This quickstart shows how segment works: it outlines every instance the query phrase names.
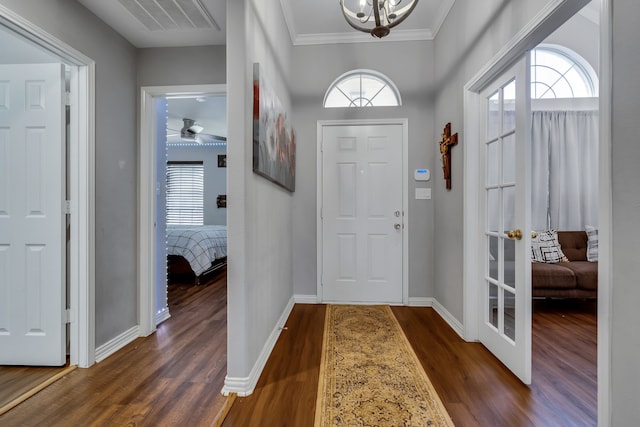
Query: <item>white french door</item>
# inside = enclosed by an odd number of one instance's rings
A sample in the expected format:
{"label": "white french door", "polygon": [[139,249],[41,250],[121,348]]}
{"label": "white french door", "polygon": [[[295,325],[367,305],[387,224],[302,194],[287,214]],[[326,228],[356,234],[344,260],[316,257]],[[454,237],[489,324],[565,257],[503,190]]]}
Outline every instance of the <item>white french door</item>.
{"label": "white french door", "polygon": [[326,302],[403,303],[403,229],[404,225],[403,174],[404,128],[401,124],[378,125],[359,125],[323,126],[321,155],[322,181],[321,211],[322,243],[322,300]]}
{"label": "white french door", "polygon": [[37,365],[61,366],[66,363],[65,314],[65,215],[64,211],[65,187],[64,109],[63,105],[64,83],[64,68],[62,64],[0,65],[0,364]]}
{"label": "white french door", "polygon": [[484,267],[478,281],[482,289],[479,293],[479,340],[527,385],[531,380],[531,334],[530,199],[529,155],[530,149],[529,61],[527,56],[487,87],[481,94],[483,114],[480,127],[483,158],[481,193],[480,198],[484,220],[481,241]]}

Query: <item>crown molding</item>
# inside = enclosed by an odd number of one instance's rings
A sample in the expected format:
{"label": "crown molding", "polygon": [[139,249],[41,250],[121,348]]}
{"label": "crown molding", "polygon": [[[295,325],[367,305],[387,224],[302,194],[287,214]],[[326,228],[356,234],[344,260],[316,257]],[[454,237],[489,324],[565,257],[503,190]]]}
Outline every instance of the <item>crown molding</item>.
{"label": "crown molding", "polygon": [[413,41],[429,41],[434,39],[432,32],[427,29],[425,30],[394,30],[387,36],[381,39],[374,37],[367,33],[354,31],[350,32],[338,33],[314,34],[307,34],[297,35],[292,41],[294,46],[307,45],[337,44],[356,43],[368,43],[373,42],[377,43],[388,42]]}
{"label": "crown molding", "polygon": [[294,46],[312,45],[337,44],[383,42],[417,41],[430,41],[434,40],[453,6],[456,0],[442,0],[435,16],[433,28],[405,30],[401,29],[394,29],[388,36],[381,39],[376,38],[366,33],[354,31],[335,33],[307,34],[300,34],[296,26],[294,13],[291,4],[291,0],[280,0],[281,8],[290,37],[291,41]]}

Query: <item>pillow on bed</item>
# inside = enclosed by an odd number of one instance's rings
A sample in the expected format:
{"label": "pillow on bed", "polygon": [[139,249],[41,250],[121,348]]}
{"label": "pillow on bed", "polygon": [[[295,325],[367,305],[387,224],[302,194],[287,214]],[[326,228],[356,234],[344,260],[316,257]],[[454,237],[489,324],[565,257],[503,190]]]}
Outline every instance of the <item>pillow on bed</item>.
{"label": "pillow on bed", "polygon": [[598,228],[592,226],[586,225],[585,228],[588,239],[587,244],[587,260],[591,262],[598,262]]}
{"label": "pillow on bed", "polygon": [[544,231],[538,232],[536,237],[533,237],[531,243],[532,257],[532,261],[544,263],[549,263],[568,262],[568,260],[564,254],[558,241],[556,230],[548,230]]}

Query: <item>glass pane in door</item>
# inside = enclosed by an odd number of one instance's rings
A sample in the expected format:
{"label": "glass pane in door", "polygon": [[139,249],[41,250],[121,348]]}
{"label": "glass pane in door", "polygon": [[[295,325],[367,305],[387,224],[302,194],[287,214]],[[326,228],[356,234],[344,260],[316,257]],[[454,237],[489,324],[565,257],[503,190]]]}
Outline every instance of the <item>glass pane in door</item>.
{"label": "glass pane in door", "polygon": [[515,300],[515,294],[507,290],[503,290],[504,294],[504,334],[514,342],[516,337],[515,328],[515,317],[516,313]]}
{"label": "glass pane in door", "polygon": [[484,226],[482,231],[484,276],[481,298],[477,302],[480,314],[479,340],[525,383],[529,384],[531,380],[531,335],[530,266],[527,262],[529,236],[524,231],[530,228],[529,210],[530,190],[528,179],[530,152],[530,120],[528,61],[526,56],[481,91],[483,116],[481,122],[482,150],[480,157],[482,175],[478,184],[481,208],[477,214],[486,216],[481,220]]}
{"label": "glass pane in door", "polygon": [[516,80],[510,80],[497,91],[487,98],[487,117],[485,143],[485,189],[486,223],[485,235],[488,246],[487,257],[486,294],[487,300],[485,308],[487,315],[486,320],[500,335],[508,340],[515,340],[515,294],[516,270],[515,243],[506,236],[508,232],[516,228],[515,208],[516,198],[516,119],[515,110]]}

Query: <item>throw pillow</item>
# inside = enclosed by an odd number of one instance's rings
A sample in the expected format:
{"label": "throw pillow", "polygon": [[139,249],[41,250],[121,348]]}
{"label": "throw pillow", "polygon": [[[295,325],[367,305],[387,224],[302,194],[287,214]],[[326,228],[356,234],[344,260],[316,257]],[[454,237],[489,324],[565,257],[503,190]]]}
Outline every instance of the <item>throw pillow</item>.
{"label": "throw pillow", "polygon": [[556,230],[548,230],[539,232],[538,232],[536,237],[532,238],[531,248],[532,250],[532,261],[546,263],[550,263],[567,262],[568,260],[564,254],[558,241]]}
{"label": "throw pillow", "polygon": [[587,260],[591,262],[598,262],[598,228],[592,226],[586,225],[585,228],[588,239],[587,246]]}

